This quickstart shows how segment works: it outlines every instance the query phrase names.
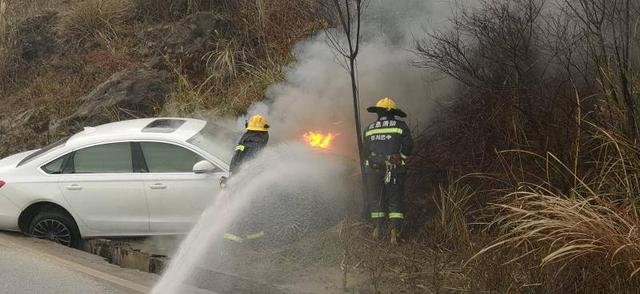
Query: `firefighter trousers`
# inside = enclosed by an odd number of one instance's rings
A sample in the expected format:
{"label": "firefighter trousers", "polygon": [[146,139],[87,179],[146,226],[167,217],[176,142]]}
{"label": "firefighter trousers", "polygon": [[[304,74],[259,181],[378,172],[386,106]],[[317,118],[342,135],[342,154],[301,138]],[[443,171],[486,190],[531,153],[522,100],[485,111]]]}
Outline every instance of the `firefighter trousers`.
{"label": "firefighter trousers", "polygon": [[399,229],[401,224],[404,219],[404,183],[406,176],[406,169],[402,166],[395,169],[388,181],[385,181],[386,169],[377,169],[369,167],[365,167],[365,174],[368,212],[369,211],[371,220],[379,224],[387,218],[391,221],[394,228]]}
{"label": "firefighter trousers", "polygon": [[260,199],[252,201],[242,210],[242,214],[236,217],[224,233],[224,239],[237,242],[252,241],[250,240],[264,239],[265,233],[263,227],[267,222],[264,216],[264,212],[265,210],[263,201]]}

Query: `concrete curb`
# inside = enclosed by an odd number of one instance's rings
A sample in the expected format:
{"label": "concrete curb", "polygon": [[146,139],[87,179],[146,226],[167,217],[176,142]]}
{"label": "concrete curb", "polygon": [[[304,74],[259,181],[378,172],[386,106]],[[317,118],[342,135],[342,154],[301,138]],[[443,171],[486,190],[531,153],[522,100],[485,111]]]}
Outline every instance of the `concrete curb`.
{"label": "concrete curb", "polygon": [[[151,254],[145,252],[134,248],[125,240],[93,239],[83,241],[80,249],[87,252],[104,258],[110,263],[124,268],[135,269],[145,272],[161,275],[168,265],[170,260],[167,256]],[[287,294],[289,293],[273,285],[256,281],[235,275],[226,273],[202,269],[196,269],[194,273],[186,282],[186,284],[194,287],[219,293],[274,294]]]}
{"label": "concrete curb", "polygon": [[90,240],[85,240],[81,246],[81,250],[103,257],[110,263],[117,265],[124,268],[136,269],[145,272],[157,274],[161,274],[168,265],[169,259],[167,256],[151,254],[134,248],[125,241],[102,239],[92,239]]}

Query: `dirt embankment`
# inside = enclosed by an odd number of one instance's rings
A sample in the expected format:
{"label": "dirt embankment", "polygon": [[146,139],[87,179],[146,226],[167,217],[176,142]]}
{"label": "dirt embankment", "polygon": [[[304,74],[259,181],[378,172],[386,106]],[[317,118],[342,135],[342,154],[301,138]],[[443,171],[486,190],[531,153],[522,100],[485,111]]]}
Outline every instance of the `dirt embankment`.
{"label": "dirt embankment", "polygon": [[0,157],[28,149],[37,148],[89,125],[134,118],[162,115],[183,115],[192,116],[196,113],[238,114],[244,112],[250,104],[263,98],[267,86],[281,78],[281,68],[291,60],[290,50],[294,44],[318,30],[314,16],[300,12],[312,8],[306,4],[294,5],[286,1],[272,1],[266,6],[259,6],[253,1],[237,1],[233,3],[218,3],[214,1],[126,0],[2,1],[4,8],[0,13],[0,136],[3,146]]}

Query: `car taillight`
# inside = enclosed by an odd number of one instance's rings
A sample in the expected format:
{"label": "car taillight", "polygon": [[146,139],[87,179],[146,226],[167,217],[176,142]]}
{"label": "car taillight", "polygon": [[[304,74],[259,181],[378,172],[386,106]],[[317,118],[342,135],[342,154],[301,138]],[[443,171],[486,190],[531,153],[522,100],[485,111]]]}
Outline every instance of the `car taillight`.
{"label": "car taillight", "polygon": [[2,188],[6,183],[5,182],[0,180],[0,188]]}

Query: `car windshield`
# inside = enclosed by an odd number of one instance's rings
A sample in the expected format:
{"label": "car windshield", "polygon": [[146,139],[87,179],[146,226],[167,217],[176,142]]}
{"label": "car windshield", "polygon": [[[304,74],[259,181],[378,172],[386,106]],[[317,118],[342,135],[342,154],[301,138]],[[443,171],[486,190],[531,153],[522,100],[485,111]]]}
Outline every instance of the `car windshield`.
{"label": "car windshield", "polygon": [[18,163],[17,167],[21,166],[31,161],[48,152],[61,147],[66,143],[69,138],[70,137],[65,137],[65,138],[46,146],[32,153],[23,159]]}
{"label": "car windshield", "polygon": [[195,145],[227,163],[230,163],[233,153],[234,147],[239,135],[219,125],[208,122],[204,128],[194,136],[188,140],[188,142]]}

